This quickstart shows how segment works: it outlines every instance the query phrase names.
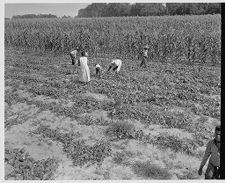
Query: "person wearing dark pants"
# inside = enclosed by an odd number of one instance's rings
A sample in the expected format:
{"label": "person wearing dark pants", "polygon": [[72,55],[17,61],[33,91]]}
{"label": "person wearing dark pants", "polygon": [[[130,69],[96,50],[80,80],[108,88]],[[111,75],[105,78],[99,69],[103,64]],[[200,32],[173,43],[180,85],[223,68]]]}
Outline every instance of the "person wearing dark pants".
{"label": "person wearing dark pants", "polygon": [[112,69],[114,72],[118,74],[121,68],[122,64],[122,60],[118,59],[113,59],[115,60],[111,60],[113,61],[111,62],[107,71],[108,72]]}
{"label": "person wearing dark pants", "polygon": [[144,66],[145,69],[147,66],[148,51],[149,47],[147,46],[145,46],[144,49],[141,54],[141,62],[140,67]]}
{"label": "person wearing dark pants", "polygon": [[98,63],[95,67],[96,71],[96,74],[100,79],[101,75],[101,67]]}
{"label": "person wearing dark pants", "polygon": [[140,66],[141,68],[143,66],[145,69],[147,66],[146,61],[147,63],[147,57],[143,56],[142,59]]}
{"label": "person wearing dark pants", "polygon": [[198,171],[199,176],[200,175],[202,174],[202,170],[209,157],[210,157],[207,169],[205,175],[205,179],[219,179],[220,177],[220,142],[221,128],[220,126],[216,126],[215,131],[215,138],[207,143],[207,144],[204,156],[200,165],[200,167]]}

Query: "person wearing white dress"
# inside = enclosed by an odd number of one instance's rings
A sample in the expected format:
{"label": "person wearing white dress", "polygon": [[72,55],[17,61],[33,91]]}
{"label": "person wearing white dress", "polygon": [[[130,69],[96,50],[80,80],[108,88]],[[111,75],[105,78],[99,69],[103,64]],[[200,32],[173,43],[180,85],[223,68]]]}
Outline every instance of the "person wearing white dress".
{"label": "person wearing white dress", "polygon": [[113,59],[115,60],[111,60],[113,61],[111,62],[107,71],[107,72],[111,70],[112,67],[113,70],[114,71],[117,73],[120,71],[122,64],[122,60],[118,59]]}
{"label": "person wearing white dress", "polygon": [[87,56],[88,56],[87,52],[83,52],[85,51],[81,52],[81,58],[80,56],[78,64],[80,69],[79,74],[79,81],[81,82],[88,83],[90,80],[90,71],[88,65],[88,61]]}

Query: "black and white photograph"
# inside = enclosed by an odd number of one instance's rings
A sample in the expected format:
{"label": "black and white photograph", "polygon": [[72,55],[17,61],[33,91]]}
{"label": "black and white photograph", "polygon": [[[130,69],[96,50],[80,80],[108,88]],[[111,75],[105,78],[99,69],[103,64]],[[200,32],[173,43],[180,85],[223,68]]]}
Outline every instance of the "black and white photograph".
{"label": "black and white photograph", "polygon": [[83,1],[75,2],[59,1],[51,2],[4,1],[4,40],[3,44],[4,54],[4,102],[3,106],[4,120],[3,135],[4,180],[118,180],[122,182],[126,180],[152,180],[190,180],[221,179],[220,174],[221,101],[221,7],[221,1],[194,2],[144,1]]}

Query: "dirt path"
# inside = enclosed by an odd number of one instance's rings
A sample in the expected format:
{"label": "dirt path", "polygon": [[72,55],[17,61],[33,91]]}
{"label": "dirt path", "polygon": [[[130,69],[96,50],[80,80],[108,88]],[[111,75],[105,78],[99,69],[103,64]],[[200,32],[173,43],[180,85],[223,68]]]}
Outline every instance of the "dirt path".
{"label": "dirt path", "polygon": [[[163,168],[167,168],[171,174],[173,179],[177,179],[182,177],[189,176],[192,178],[198,178],[196,173],[201,160],[181,153],[175,153],[168,149],[165,151],[150,144],[144,144],[135,140],[123,140],[112,143],[113,151],[115,155],[117,152],[124,153],[126,157],[123,163],[118,164],[114,162],[112,157],[106,158],[101,166],[93,165],[86,167],[74,167],[72,162],[62,150],[62,145],[50,139],[43,138],[39,135],[30,134],[30,132],[34,131],[41,125],[48,125],[52,129],[60,128],[60,130],[64,133],[71,131],[81,133],[81,138],[87,140],[89,144],[93,144],[99,140],[106,138],[104,135],[104,129],[107,127],[101,126],[92,126],[80,125],[75,121],[67,117],[57,116],[49,111],[38,112],[38,108],[34,106],[30,106],[23,103],[18,103],[7,108],[9,114],[8,119],[13,118],[17,114],[25,117],[27,119],[22,124],[14,125],[10,129],[5,131],[5,145],[10,148],[25,148],[28,153],[35,159],[38,160],[50,158],[56,158],[59,162],[59,166],[54,176],[56,180],[92,180],[96,179],[101,180],[105,179],[114,180],[128,179],[132,180],[145,179],[134,174],[132,170],[132,164],[137,161],[142,162],[149,161],[153,164]],[[193,139],[192,134],[179,129],[167,129],[163,128],[159,125],[152,125],[145,129],[143,124],[137,121],[133,121],[133,123],[137,129],[142,129],[145,133],[149,133],[153,136],[166,133],[174,135],[178,138],[188,138]],[[103,118],[107,118],[106,113],[97,111],[90,114],[96,117],[102,116]]]}

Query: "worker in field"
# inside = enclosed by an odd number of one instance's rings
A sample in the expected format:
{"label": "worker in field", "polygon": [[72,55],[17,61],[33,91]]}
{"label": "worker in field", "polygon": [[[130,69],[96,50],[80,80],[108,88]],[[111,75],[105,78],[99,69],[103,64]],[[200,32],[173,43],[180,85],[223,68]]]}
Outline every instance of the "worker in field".
{"label": "worker in field", "polygon": [[100,64],[96,64],[95,67],[96,71],[96,75],[100,78],[101,78],[101,72],[102,68],[101,68]]}
{"label": "worker in field", "polygon": [[88,65],[88,61],[87,56],[88,58],[88,53],[84,51],[82,51],[81,54],[81,56],[78,61],[78,65],[80,69],[79,70],[79,81],[84,83],[88,83],[90,80],[90,71]]}
{"label": "worker in field", "polygon": [[204,156],[200,165],[198,172],[199,175],[202,175],[202,170],[209,157],[210,157],[207,169],[205,175],[205,179],[218,179],[220,176],[220,144],[221,128],[220,126],[216,126],[215,131],[215,136],[213,140],[210,140],[207,144]]}
{"label": "worker in field", "polygon": [[76,65],[75,64],[77,61],[77,59],[79,51],[79,47],[76,47],[76,49],[70,52],[70,56],[72,61],[72,65]]}
{"label": "worker in field", "polygon": [[115,73],[119,73],[120,70],[122,65],[122,60],[118,59],[113,59],[115,60],[111,60],[113,61],[111,62],[107,71],[107,72],[111,70],[111,68],[114,72],[115,70]]}
{"label": "worker in field", "polygon": [[147,44],[146,47],[145,45],[139,56],[140,59],[141,57],[141,62],[140,67],[144,66],[145,69],[147,66],[148,52],[148,50],[149,48]]}

